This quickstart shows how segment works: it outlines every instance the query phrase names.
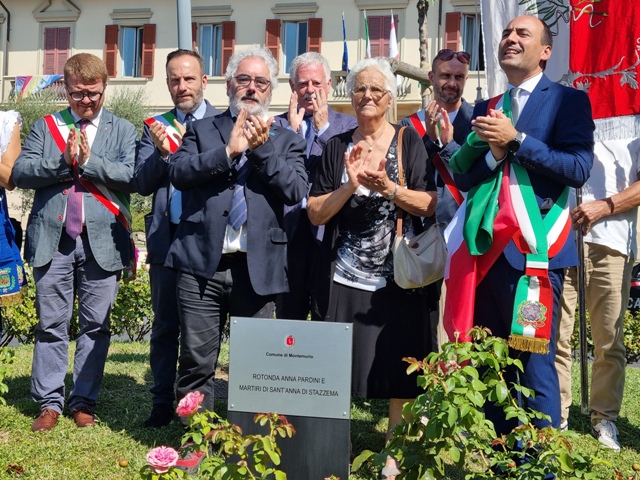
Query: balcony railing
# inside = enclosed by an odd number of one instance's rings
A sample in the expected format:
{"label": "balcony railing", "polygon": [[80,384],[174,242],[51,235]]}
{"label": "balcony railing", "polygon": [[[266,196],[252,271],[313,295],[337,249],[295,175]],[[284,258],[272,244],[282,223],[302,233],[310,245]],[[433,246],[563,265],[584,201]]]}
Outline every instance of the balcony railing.
{"label": "balcony railing", "polygon": [[[349,100],[350,96],[346,86],[347,71],[334,71],[332,74],[333,96],[333,100]],[[412,83],[410,78],[398,75],[397,94],[397,99],[402,99],[411,93],[411,87]]]}

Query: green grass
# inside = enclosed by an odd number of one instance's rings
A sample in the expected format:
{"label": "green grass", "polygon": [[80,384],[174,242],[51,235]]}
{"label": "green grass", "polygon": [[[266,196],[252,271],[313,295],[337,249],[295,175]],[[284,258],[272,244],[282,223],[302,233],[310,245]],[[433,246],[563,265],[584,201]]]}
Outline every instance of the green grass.
{"label": "green grass", "polygon": [[[148,390],[151,380],[148,359],[148,342],[114,343],[111,347],[97,409],[100,424],[94,429],[77,429],[66,411],[55,430],[45,433],[32,433],[29,426],[38,414],[38,406],[31,400],[29,392],[32,346],[26,345],[15,348],[15,362],[11,367],[12,375],[7,378],[9,389],[6,406],[0,406],[0,479],[73,480],[96,480],[135,479],[149,449],[158,445],[179,446],[183,430],[176,421],[166,428],[149,430],[140,426],[149,413],[151,400]],[[636,392],[640,391],[640,369],[628,369],[624,404],[618,424],[623,449],[619,455],[598,448],[597,442],[589,435],[590,423],[588,417],[580,415],[578,371],[574,367],[574,405],[571,412],[570,425],[580,436],[574,444],[578,451],[595,455],[610,462],[624,474],[624,478],[632,474],[631,464],[640,461],[640,404]],[[383,447],[387,408],[386,402],[355,400],[352,406],[351,440],[353,454],[357,455],[364,449],[379,450]],[[378,478],[377,472],[364,471],[351,477],[358,480],[372,480]],[[226,417],[226,401],[216,401],[216,411]],[[601,468],[599,478],[613,477],[611,468]],[[463,472],[451,471],[450,479],[464,479]],[[228,353],[225,345],[219,362],[228,363]],[[118,466],[118,459],[128,459],[129,467],[124,469]],[[71,370],[66,381],[68,388],[71,382]],[[23,469],[20,476],[13,472]]]}

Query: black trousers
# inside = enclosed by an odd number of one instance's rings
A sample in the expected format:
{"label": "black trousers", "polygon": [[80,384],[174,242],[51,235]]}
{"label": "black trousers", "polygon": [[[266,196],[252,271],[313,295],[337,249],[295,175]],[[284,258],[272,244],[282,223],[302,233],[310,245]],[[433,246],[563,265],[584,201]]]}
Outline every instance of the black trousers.
{"label": "black trousers", "polygon": [[270,319],[274,317],[275,308],[274,304],[275,296],[261,296],[254,291],[249,276],[245,254],[230,254],[230,256],[224,255],[218,271],[209,279],[178,271],[177,282],[177,298],[181,332],[177,390],[178,400],[195,389],[204,395],[203,408],[213,411],[214,405],[214,377],[223,329],[229,315]]}

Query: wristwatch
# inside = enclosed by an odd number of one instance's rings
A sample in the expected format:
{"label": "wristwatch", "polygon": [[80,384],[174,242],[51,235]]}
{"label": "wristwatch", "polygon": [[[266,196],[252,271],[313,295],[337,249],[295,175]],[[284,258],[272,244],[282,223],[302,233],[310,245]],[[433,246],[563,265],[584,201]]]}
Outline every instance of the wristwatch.
{"label": "wristwatch", "polygon": [[517,153],[522,143],[524,134],[521,132],[517,132],[516,136],[511,140],[507,143],[506,147],[509,152],[514,154]]}

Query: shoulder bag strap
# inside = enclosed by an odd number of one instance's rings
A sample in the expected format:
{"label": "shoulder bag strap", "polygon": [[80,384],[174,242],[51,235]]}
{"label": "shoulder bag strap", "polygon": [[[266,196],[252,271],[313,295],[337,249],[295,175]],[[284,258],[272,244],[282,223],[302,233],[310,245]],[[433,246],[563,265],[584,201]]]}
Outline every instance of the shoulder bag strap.
{"label": "shoulder bag strap", "polygon": [[[404,175],[402,159],[402,143],[403,132],[406,127],[404,126],[399,129],[397,142],[398,144],[397,152],[398,175],[398,181],[400,188],[404,188]],[[404,211],[398,208],[396,237],[402,237],[403,212]]]}

